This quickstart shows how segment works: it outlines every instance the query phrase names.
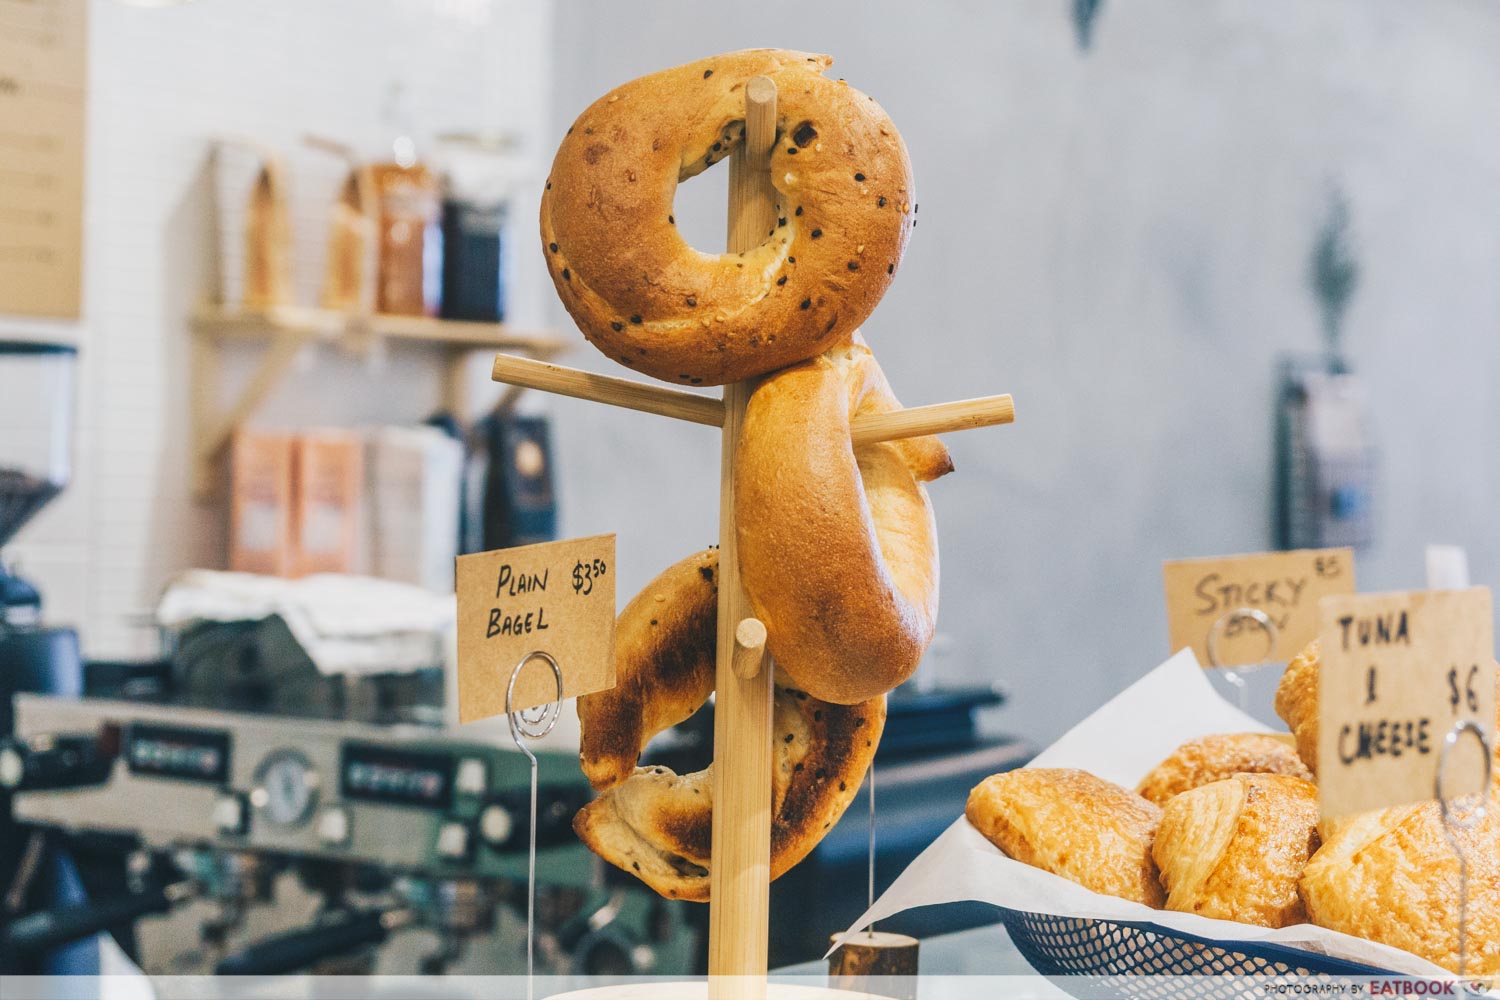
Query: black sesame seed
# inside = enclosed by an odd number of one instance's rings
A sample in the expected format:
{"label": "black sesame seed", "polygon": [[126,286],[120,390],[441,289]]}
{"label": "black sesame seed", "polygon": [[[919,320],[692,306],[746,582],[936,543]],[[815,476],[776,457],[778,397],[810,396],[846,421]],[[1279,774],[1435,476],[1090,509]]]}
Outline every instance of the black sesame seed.
{"label": "black sesame seed", "polygon": [[617,321],[613,321],[610,325],[614,331],[618,332],[623,329],[623,324]]}
{"label": "black sesame seed", "polygon": [[695,378],[690,379],[692,384],[702,384],[702,378]]}
{"label": "black sesame seed", "polygon": [[669,214],[669,224],[675,225],[675,217]]}
{"label": "black sesame seed", "polygon": [[716,152],[722,149],[722,142],[716,142],[712,145],[711,149]]}
{"label": "black sesame seed", "polygon": [[856,719],[854,724],[856,729],[864,725],[867,719],[861,717]]}
{"label": "black sesame seed", "polygon": [[692,377],[687,374],[679,374],[678,378],[685,381],[688,380]]}
{"label": "black sesame seed", "polygon": [[805,121],[798,126],[794,131],[792,137],[797,146],[804,147],[813,141],[817,136],[817,132],[810,122]]}
{"label": "black sesame seed", "polygon": [[653,619],[649,622],[651,626],[655,626],[659,624],[657,619]]}
{"label": "black sesame seed", "polygon": [[790,744],[794,739],[794,734],[789,732],[785,735],[783,743]]}
{"label": "black sesame seed", "polygon": [[803,300],[800,304],[800,309],[806,310],[810,308],[812,303],[810,298]]}
{"label": "black sesame seed", "polygon": [[685,301],[688,307],[697,307],[697,301],[695,296],[687,296]]}
{"label": "black sesame seed", "polygon": [[564,281],[571,281],[571,276],[569,268],[564,268],[561,273],[561,275]]}
{"label": "black sesame seed", "polygon": [[584,135],[592,135],[593,131],[592,127],[586,127],[584,131]]}
{"label": "black sesame seed", "polygon": [[883,207],[887,204],[887,199],[883,196],[879,196],[877,200],[877,207]]}
{"label": "black sesame seed", "polygon": [[783,216],[778,218],[777,227],[784,227],[787,223],[787,219]]}
{"label": "black sesame seed", "polygon": [[549,180],[546,184],[546,189],[549,190],[552,188],[552,184]]}
{"label": "black sesame seed", "polygon": [[803,213],[803,208],[799,205],[795,210],[794,214],[797,216],[801,216]]}
{"label": "black sesame seed", "polygon": [[793,256],[788,256],[788,263],[796,264],[796,258]]}
{"label": "black sesame seed", "polygon": [[798,149],[794,146],[792,147],[788,147],[787,151],[788,155],[795,155],[798,153]]}
{"label": "black sesame seed", "polygon": [[815,777],[819,780],[825,780],[827,776],[826,770],[819,768],[815,773]]}
{"label": "black sesame seed", "polygon": [[840,780],[839,787],[839,791],[845,791],[847,788],[846,782]]}
{"label": "black sesame seed", "polygon": [[639,862],[635,861],[636,862],[632,862],[633,868],[635,871],[639,872],[641,869]]}
{"label": "black sesame seed", "polygon": [[783,285],[788,281],[788,276],[783,275],[777,280],[776,284],[779,286]]}
{"label": "black sesame seed", "polygon": [[705,80],[712,76],[714,71],[712,69],[704,70],[703,77]]}
{"label": "black sesame seed", "polygon": [[853,175],[856,182],[862,182],[866,179],[864,174],[861,172],[857,172]]}
{"label": "black sesame seed", "polygon": [[815,228],[810,234],[813,239],[821,238],[822,234],[822,230],[819,228]]}
{"label": "black sesame seed", "polygon": [[892,263],[888,265],[887,271],[888,275],[893,274],[894,270],[894,264]]}
{"label": "black sesame seed", "polygon": [[846,266],[849,271],[859,271],[859,266],[858,262],[854,261],[849,261]]}
{"label": "black sesame seed", "polygon": [[641,316],[637,314],[632,316],[628,318],[631,324],[639,325],[643,322]]}
{"label": "black sesame seed", "polygon": [[919,205],[914,203],[913,211],[914,216],[919,210]]}
{"label": "black sesame seed", "polygon": [[801,773],[804,769],[804,765],[801,763],[799,763],[794,766],[794,772]]}
{"label": "black sesame seed", "polygon": [[796,697],[800,700],[806,700],[808,696],[806,692],[800,690],[796,692]]}
{"label": "black sesame seed", "polygon": [[559,245],[555,242],[551,242],[549,245],[549,250],[554,253],[559,252]]}

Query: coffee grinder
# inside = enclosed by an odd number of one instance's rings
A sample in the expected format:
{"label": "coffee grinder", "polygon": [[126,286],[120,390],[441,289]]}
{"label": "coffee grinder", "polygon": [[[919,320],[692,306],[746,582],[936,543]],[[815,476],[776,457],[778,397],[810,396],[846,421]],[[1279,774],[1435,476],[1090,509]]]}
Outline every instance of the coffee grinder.
{"label": "coffee grinder", "polygon": [[[77,351],[68,344],[0,339],[0,742],[9,738],[13,730],[13,698],[19,691],[80,696],[83,691],[83,671],[77,633],[72,629],[43,625],[40,592],[13,569],[5,550],[20,530],[65,487],[70,477],[71,440]],[[0,891],[10,906],[28,895],[33,902],[71,896],[77,891],[65,860],[37,854],[31,833],[13,823],[8,795],[0,794]],[[60,971],[48,967],[15,971]]]}

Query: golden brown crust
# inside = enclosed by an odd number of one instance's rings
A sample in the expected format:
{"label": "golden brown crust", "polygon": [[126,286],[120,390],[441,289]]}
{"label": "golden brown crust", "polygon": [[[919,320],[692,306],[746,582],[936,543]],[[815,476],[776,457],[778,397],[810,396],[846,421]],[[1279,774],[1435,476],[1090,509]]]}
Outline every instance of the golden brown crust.
{"label": "golden brown crust", "polygon": [[1277,715],[1287,724],[1295,739],[1299,756],[1311,773],[1316,774],[1318,746],[1318,674],[1320,663],[1320,643],[1313,639],[1289,664],[1276,690],[1274,706]]}
{"label": "golden brown crust", "polygon": [[1165,908],[1271,928],[1290,926],[1307,920],[1297,881],[1318,843],[1318,811],[1316,786],[1302,778],[1278,774],[1240,774],[1177,795],[1166,804],[1152,852],[1168,894]]}
{"label": "golden brown crust", "polygon": [[[1457,972],[1459,864],[1442,828],[1439,809],[1434,801],[1359,815],[1337,824],[1301,874],[1301,889],[1312,923],[1412,952],[1451,971]],[[1493,786],[1486,818],[1458,835],[1468,860],[1468,920],[1466,972],[1471,976],[1500,977],[1500,780]]]}
{"label": "golden brown crust", "polygon": [[642,748],[657,734],[688,719],[707,699],[714,685],[715,642],[714,627],[718,582],[718,551],[708,550],[688,556],[660,574],[627,605],[617,618],[615,647],[616,683],[612,689],[578,698],[577,705],[581,726],[587,737],[582,743],[581,766],[594,789],[605,790],[632,775]]}
{"label": "golden brown crust", "polygon": [[[641,77],[607,93],[581,114],[558,149],[540,207],[544,255],[561,300],[588,340],[606,355],[648,375],[673,382],[710,385],[736,381],[807,359],[847,339],[881,299],[901,259],[916,207],[909,159],[892,121],[873,99],[822,75],[830,57],[766,48],[728,53]],[[778,191],[778,224],[759,247],[742,254],[705,254],[684,242],[672,217],[675,186],[727,155],[742,137],[745,82],[757,75],[768,75],[778,86],[778,139],[771,157],[771,179]]]}
{"label": "golden brown crust", "polygon": [[964,814],[975,828],[1011,858],[1066,878],[1094,891],[1160,908],[1165,898],[1150,849],[1163,811],[1132,792],[1080,770],[1027,768],[990,776],[972,790]]}
{"label": "golden brown crust", "polygon": [[1187,741],[1149,773],[1137,788],[1138,794],[1163,807],[1169,799],[1184,792],[1242,773],[1260,773],[1283,774],[1310,780],[1312,776],[1292,746],[1278,736],[1261,733],[1217,734]]}
{"label": "golden brown crust", "polygon": [[848,422],[855,416],[901,408],[869,350],[858,341],[772,375],[757,387],[749,400],[735,461],[736,523],[742,579],[755,614],[767,626],[767,649],[793,680],[815,697],[844,705],[887,692],[910,676],[931,640],[938,607],[937,529],[923,483],[952,469],[946,448],[932,437],[851,447]]}
{"label": "golden brown crust", "polygon": [[[575,816],[574,829],[590,850],[621,869],[636,875],[665,897],[696,901],[708,900],[712,811],[712,769],[681,776],[664,767],[634,767],[645,739],[693,713],[713,690],[718,552],[711,549],[678,562],[646,587],[623,611],[617,624],[616,689],[580,698],[582,762],[592,784],[604,792]],[[813,849],[852,801],[874,756],[886,717],[883,696],[852,706],[828,705],[789,685],[778,673],[773,718],[776,736],[772,766],[771,878],[779,877]]]}

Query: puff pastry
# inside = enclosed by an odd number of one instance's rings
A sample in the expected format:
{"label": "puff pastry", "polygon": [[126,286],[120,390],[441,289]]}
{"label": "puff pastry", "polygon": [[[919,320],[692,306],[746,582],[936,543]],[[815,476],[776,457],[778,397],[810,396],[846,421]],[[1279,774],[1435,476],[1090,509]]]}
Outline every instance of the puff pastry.
{"label": "puff pastry", "polygon": [[1168,892],[1165,908],[1274,929],[1306,921],[1306,915],[1297,880],[1319,843],[1317,787],[1303,778],[1276,774],[1240,774],[1178,795],[1167,803],[1152,852]]}
{"label": "puff pastry", "polygon": [[1028,768],[990,776],[970,792],[965,816],[983,835],[1013,859],[1061,876],[1092,890],[1161,909],[1164,895],[1150,847],[1162,815],[1160,807],[1127,790],[1081,770]]}
{"label": "puff pastry", "polygon": [[[1439,808],[1434,801],[1368,813],[1338,823],[1304,870],[1300,885],[1312,923],[1412,952],[1457,973],[1459,863],[1442,827]],[[1500,977],[1500,781],[1495,781],[1485,819],[1457,835],[1469,861],[1466,975]]]}
{"label": "puff pastry", "polygon": [[1137,788],[1138,794],[1163,807],[1173,796],[1242,773],[1271,773],[1310,779],[1312,775],[1291,745],[1281,737],[1263,733],[1214,734],[1190,741],[1181,746],[1146,776]]}
{"label": "puff pastry", "polygon": [[1276,713],[1288,726],[1295,738],[1298,754],[1311,773],[1316,774],[1318,746],[1318,674],[1320,663],[1320,643],[1314,639],[1289,664],[1277,688],[1274,704]]}

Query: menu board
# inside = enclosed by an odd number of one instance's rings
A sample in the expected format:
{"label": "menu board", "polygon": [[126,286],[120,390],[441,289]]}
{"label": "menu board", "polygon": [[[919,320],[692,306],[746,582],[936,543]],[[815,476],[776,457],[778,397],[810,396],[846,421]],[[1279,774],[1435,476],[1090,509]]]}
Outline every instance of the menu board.
{"label": "menu board", "polygon": [[79,316],[81,294],[87,4],[76,0],[0,0],[0,313],[72,318]]}

